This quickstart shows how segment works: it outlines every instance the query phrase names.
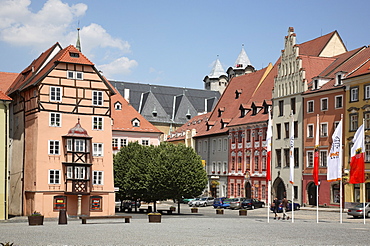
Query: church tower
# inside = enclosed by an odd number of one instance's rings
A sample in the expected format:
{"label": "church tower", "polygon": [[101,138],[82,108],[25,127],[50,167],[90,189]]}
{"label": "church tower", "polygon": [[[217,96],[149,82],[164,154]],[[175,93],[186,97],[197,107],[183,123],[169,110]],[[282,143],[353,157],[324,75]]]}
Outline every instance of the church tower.
{"label": "church tower", "polygon": [[222,94],[226,87],[228,83],[228,78],[226,73],[225,73],[223,68],[219,59],[217,58],[210,73],[203,80],[205,84],[204,87],[207,90],[218,91]]}
{"label": "church tower", "polygon": [[251,73],[255,71],[255,69],[252,65],[244,49],[244,45],[242,45],[242,48],[237,58],[233,67],[229,67],[227,71],[229,82],[231,79],[231,78],[235,77],[249,73]]}

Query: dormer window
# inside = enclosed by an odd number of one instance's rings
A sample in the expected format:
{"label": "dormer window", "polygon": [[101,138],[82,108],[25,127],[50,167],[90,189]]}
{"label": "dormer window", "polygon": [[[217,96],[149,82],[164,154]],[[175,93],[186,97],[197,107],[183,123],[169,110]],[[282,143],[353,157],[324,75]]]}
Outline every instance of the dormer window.
{"label": "dormer window", "polygon": [[79,58],[80,57],[79,53],[69,52],[70,57]]}
{"label": "dormer window", "polygon": [[241,93],[242,93],[242,90],[236,90],[235,93],[235,99],[238,99],[239,98]]}
{"label": "dormer window", "polygon": [[222,107],[218,109],[218,117],[221,117],[223,112],[226,110],[224,109],[226,108]]}
{"label": "dormer window", "polygon": [[115,110],[122,110],[122,104],[120,102],[116,102],[114,105]]}
{"label": "dormer window", "polygon": [[187,115],[186,113],[186,117],[189,121],[191,118],[191,114],[189,112]]}
{"label": "dormer window", "polygon": [[342,80],[343,78],[344,72],[340,71],[342,72],[337,72],[336,74],[335,81],[335,85],[338,86],[342,85],[343,84]]}
{"label": "dormer window", "polygon": [[313,83],[313,88],[314,90],[318,89],[319,85],[319,83],[318,79],[315,79]]}
{"label": "dormer window", "polygon": [[133,127],[140,127],[140,122],[136,117],[133,121],[132,119],[132,123]]}

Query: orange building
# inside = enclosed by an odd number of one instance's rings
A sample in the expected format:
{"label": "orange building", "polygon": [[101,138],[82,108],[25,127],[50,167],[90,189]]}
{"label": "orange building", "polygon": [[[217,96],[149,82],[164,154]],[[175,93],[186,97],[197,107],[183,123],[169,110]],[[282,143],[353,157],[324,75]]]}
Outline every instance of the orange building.
{"label": "orange building", "polygon": [[113,161],[111,143],[112,139],[111,96],[114,92],[109,83],[98,71],[92,62],[77,49],[71,45],[63,49],[58,42],[42,54],[20,73],[6,93],[14,99],[11,108],[13,116],[11,121],[10,134],[13,140],[10,149],[11,159],[9,191],[12,195],[9,199],[9,213],[15,215],[26,215],[36,211],[41,212],[46,217],[57,217],[60,209],[66,209],[69,216],[83,215],[109,215],[114,214],[114,204]]}

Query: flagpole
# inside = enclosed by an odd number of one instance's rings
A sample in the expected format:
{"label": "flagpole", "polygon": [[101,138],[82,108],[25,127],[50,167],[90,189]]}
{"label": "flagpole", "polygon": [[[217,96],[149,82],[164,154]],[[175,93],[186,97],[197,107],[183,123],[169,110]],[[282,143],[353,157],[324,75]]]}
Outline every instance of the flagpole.
{"label": "flagpole", "polygon": [[317,223],[319,223],[319,216],[318,218],[319,214],[319,208],[318,210],[319,204],[319,194],[318,196],[319,188],[318,189],[319,185],[316,185],[316,208],[317,206],[316,211]]}
{"label": "flagpole", "polygon": [[267,219],[268,223],[270,222],[269,215],[269,211],[271,204],[271,182],[269,179],[268,184],[268,201],[267,205],[268,203],[267,210]]}
{"label": "flagpole", "polygon": [[364,218],[366,218],[365,203],[365,198],[366,200],[365,195],[365,182],[361,184],[363,184],[363,223],[366,224],[366,219]]}
{"label": "flagpole", "polygon": [[[340,153],[340,186],[340,222],[342,225],[343,219],[343,187],[342,170],[343,170],[342,165],[342,159],[343,161],[342,155],[343,151],[342,150],[342,145],[341,143],[340,150],[341,150]],[[343,114],[341,114],[341,119],[340,124],[342,124],[343,116]],[[341,134],[341,139],[343,136],[343,129],[340,134]]]}
{"label": "flagpole", "polygon": [[[366,193],[365,184],[365,178],[363,184],[363,190],[362,188],[363,192],[363,221],[365,225],[366,223],[366,213],[365,209],[366,205],[365,202],[366,198],[365,193]],[[362,147],[365,147],[365,141],[366,140],[362,139],[363,143],[362,141]],[[365,126],[365,122],[363,117],[363,126]],[[365,127],[363,127],[363,131],[365,132]],[[361,151],[365,152],[364,150]],[[365,134],[362,135],[365,136]],[[364,174],[365,176],[365,171]]]}
{"label": "flagpole", "polygon": [[343,198],[342,184],[343,186],[342,179],[340,179],[340,222],[342,225],[342,219],[343,221],[342,217],[343,217],[342,213],[343,207],[342,197]]}
{"label": "flagpole", "polygon": [[292,183],[292,223],[294,223],[294,186]]}

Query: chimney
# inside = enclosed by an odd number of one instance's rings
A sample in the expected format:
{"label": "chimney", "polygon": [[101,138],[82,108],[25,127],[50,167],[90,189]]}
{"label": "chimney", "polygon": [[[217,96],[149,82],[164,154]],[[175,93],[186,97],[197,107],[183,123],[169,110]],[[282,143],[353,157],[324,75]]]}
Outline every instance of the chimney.
{"label": "chimney", "polygon": [[130,89],[126,88],[124,90],[124,98],[128,101],[126,102],[131,102],[129,101],[130,95]]}

